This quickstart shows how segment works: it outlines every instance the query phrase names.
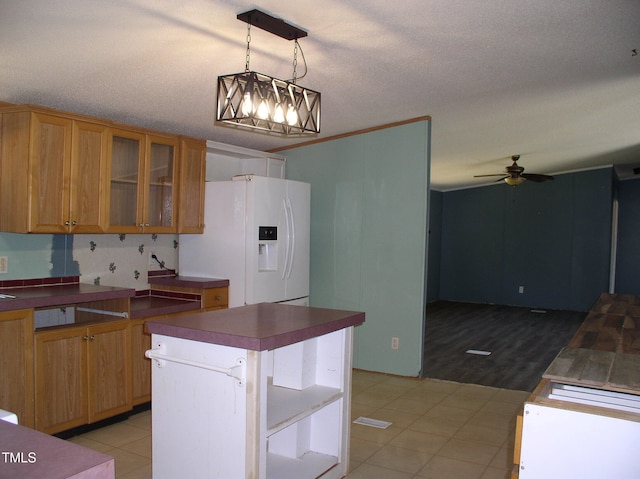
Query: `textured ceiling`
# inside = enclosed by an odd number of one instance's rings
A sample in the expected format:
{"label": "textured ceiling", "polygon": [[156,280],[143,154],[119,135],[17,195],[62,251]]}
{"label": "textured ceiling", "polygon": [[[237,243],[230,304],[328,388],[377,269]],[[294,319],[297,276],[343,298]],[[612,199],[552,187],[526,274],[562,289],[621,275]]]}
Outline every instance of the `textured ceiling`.
{"label": "textured ceiling", "polygon": [[[487,179],[474,179],[472,175],[502,172],[512,154],[521,154],[520,164],[529,172],[550,174],[611,164],[640,165],[640,0],[402,0],[332,0],[314,1],[265,0],[259,4],[237,0],[0,0],[0,100],[41,105],[263,150],[291,145],[303,141],[235,130],[214,124],[216,76],[245,70],[246,24],[236,19],[237,14],[257,7],[307,30],[310,35],[300,41],[308,66],[308,74],[298,83],[322,93],[322,130],[320,138],[426,115],[432,116],[432,187],[442,190],[486,183]],[[254,27],[251,45],[251,69],[284,79],[292,77],[293,44]]]}

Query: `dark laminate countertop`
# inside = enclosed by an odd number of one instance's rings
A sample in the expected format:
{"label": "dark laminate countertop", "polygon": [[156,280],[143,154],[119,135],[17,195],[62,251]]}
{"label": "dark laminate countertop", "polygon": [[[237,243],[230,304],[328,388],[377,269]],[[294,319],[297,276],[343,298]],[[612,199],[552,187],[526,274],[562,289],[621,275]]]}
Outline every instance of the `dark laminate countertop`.
{"label": "dark laminate countertop", "polygon": [[168,318],[146,323],[149,333],[159,334],[196,341],[260,351],[277,348],[315,337],[348,327],[362,324],[365,320],[365,312],[360,312],[268,303],[262,303],[234,308],[179,316],[179,318]]}
{"label": "dark laminate countertop", "polygon": [[151,276],[148,279],[149,283],[153,285],[164,285],[206,289],[218,287],[225,287],[229,285],[229,279],[215,278],[192,277],[186,276],[159,276],[155,277]]}
{"label": "dark laminate countertop", "polygon": [[145,318],[188,311],[199,311],[201,306],[200,301],[181,299],[171,297],[149,295],[145,296],[138,296],[130,300],[130,318],[133,319]]}
{"label": "dark laminate countertop", "polygon": [[[69,478],[104,479],[111,479],[115,477],[115,463],[113,457],[109,456],[61,439],[18,425],[13,424],[0,420],[0,442],[3,455],[0,459],[0,479],[18,478],[25,479],[65,479]],[[13,460],[5,453],[13,453]]]}
{"label": "dark laminate countertop", "polygon": [[79,283],[69,284],[16,288],[6,288],[0,289],[0,293],[14,296],[16,298],[0,299],[0,312],[28,308],[52,307],[71,304],[94,301],[134,297],[135,289],[103,286]]}

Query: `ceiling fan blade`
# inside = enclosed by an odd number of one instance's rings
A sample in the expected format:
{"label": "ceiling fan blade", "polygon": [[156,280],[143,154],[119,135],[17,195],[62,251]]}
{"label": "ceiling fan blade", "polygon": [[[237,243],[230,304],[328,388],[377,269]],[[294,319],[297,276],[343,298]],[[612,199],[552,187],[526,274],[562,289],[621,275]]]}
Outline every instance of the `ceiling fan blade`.
{"label": "ceiling fan blade", "polygon": [[540,174],[528,173],[523,173],[520,175],[528,180],[535,182],[542,182],[548,180],[553,180],[554,178],[553,176]]}
{"label": "ceiling fan blade", "polygon": [[501,174],[491,174],[479,175],[475,175],[473,176],[477,178],[484,177],[501,176],[502,176],[506,175],[503,173],[499,173]]}

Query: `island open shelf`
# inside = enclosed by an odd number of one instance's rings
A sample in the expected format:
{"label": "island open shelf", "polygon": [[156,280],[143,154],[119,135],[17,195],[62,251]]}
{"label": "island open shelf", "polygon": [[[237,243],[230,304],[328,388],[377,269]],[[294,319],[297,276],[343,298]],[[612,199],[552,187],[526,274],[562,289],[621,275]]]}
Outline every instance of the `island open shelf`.
{"label": "island open shelf", "polygon": [[146,355],[154,360],[152,388],[153,479],[184,477],[237,479],[256,478],[338,479],[347,476],[353,327],[364,322],[364,313],[268,303],[194,314],[150,322],[146,325],[152,334],[152,348]]}

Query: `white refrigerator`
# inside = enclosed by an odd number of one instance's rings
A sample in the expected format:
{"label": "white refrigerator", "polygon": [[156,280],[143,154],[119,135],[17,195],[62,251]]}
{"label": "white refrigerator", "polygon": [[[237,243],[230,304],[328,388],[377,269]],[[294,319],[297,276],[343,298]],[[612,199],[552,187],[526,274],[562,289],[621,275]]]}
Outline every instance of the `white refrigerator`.
{"label": "white refrigerator", "polygon": [[240,175],[229,181],[208,182],[205,186],[205,221],[204,234],[179,235],[179,261],[178,268],[180,276],[213,277],[229,279],[229,308],[263,302],[286,302],[290,304],[308,305],[309,287],[310,185],[302,182],[252,175]]}

